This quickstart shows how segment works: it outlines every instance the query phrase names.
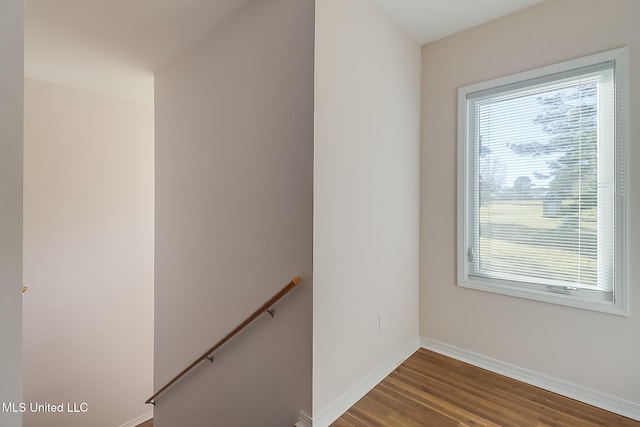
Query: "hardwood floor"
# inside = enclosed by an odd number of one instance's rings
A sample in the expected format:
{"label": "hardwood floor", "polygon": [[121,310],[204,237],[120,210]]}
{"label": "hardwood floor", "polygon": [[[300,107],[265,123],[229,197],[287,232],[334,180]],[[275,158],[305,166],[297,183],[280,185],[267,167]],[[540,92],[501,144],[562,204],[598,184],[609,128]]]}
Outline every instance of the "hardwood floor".
{"label": "hardwood floor", "polygon": [[494,373],[421,348],[337,420],[331,427],[374,426],[429,427],[452,426],[575,427],[592,426],[625,427],[629,426],[640,427],[640,422],[629,419]]}
{"label": "hardwood floor", "polygon": [[141,424],[135,427],[153,427],[153,419],[149,419],[151,420],[146,421]]}

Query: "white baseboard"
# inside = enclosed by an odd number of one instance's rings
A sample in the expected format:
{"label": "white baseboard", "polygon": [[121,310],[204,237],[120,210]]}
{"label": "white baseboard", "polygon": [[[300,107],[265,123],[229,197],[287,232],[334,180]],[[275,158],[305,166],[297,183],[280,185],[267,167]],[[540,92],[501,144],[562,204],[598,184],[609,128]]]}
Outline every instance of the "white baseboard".
{"label": "white baseboard", "polygon": [[420,339],[415,339],[380,365],[376,369],[353,386],[326,407],[314,414],[313,423],[315,427],[327,427],[337,419],[388,375],[416,351],[420,348]]}
{"label": "white baseboard", "polygon": [[640,404],[631,402],[580,386],[493,359],[425,337],[420,337],[420,345],[424,348],[448,356],[473,365],[538,387],[621,415],[636,420],[640,421]]}
{"label": "white baseboard", "polygon": [[152,418],[153,418],[153,411],[150,411],[136,418],[125,423],[120,425],[119,427],[135,427],[144,422]]}
{"label": "white baseboard", "polygon": [[299,419],[298,421],[295,425],[295,427],[312,427],[312,421],[311,417],[301,410],[299,414]]}

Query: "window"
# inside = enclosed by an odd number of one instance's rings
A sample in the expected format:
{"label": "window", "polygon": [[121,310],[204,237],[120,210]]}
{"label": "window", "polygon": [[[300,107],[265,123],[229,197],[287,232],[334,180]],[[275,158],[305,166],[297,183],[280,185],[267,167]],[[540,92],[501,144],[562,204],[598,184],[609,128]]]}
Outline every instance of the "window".
{"label": "window", "polygon": [[458,265],[458,282],[459,286],[617,314],[626,315],[624,218],[625,200],[624,167],[627,130],[626,47],[466,87],[459,88]]}

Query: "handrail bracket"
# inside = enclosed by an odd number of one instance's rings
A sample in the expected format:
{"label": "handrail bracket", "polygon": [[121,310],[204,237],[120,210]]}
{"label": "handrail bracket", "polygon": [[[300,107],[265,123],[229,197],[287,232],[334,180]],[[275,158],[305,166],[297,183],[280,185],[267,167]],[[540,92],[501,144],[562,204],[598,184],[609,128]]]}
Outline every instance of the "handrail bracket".
{"label": "handrail bracket", "polygon": [[273,309],[267,309],[265,310],[273,319],[275,315],[275,309],[271,308]]}

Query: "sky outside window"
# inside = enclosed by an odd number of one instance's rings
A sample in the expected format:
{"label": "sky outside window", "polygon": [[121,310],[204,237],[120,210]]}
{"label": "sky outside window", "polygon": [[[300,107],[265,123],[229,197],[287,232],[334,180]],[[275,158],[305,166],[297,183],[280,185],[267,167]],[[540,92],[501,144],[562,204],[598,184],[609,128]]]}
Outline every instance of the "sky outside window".
{"label": "sky outside window", "polygon": [[[581,86],[591,84],[595,81],[594,77],[565,83],[560,86],[550,89],[548,87],[543,90],[526,90],[509,94],[509,95],[478,100],[476,104],[477,128],[476,138],[481,144],[480,155],[499,165],[502,173],[493,179],[499,179],[501,188],[511,188],[519,177],[525,176],[529,178],[533,187],[542,188],[547,187],[552,178],[549,168],[549,162],[556,160],[562,155],[558,153],[550,154],[518,155],[511,147],[518,144],[528,144],[532,143],[547,144],[554,136],[545,131],[542,125],[534,122],[537,117],[544,113],[546,107],[540,100],[544,98],[561,97],[566,108],[572,108],[588,102],[584,97],[575,95]],[[595,103],[595,96],[591,102]]]}

